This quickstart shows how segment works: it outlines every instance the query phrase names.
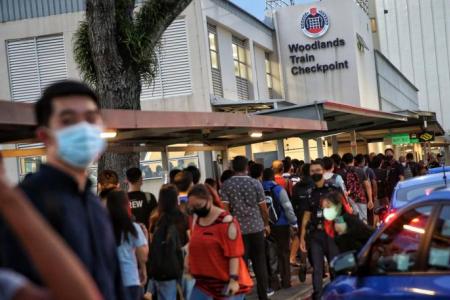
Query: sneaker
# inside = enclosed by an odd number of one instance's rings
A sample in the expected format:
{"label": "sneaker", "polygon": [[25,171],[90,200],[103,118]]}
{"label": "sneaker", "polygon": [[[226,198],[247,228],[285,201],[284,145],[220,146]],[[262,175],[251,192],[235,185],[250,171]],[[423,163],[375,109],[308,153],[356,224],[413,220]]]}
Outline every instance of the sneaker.
{"label": "sneaker", "polygon": [[268,288],[267,291],[267,296],[270,297],[274,295],[275,293],[275,292],[272,288]]}
{"label": "sneaker", "polygon": [[305,282],[306,280],[307,269],[306,264],[300,264],[299,270],[298,272],[298,276],[301,283]]}

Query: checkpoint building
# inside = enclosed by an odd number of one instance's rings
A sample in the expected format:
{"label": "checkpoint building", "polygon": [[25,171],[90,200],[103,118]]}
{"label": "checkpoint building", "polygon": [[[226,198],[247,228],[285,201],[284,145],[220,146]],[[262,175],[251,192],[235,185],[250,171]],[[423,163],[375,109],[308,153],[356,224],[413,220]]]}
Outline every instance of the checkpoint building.
{"label": "checkpoint building", "polygon": [[[402,72],[408,66],[393,64],[389,40],[380,33],[393,25],[378,0],[325,0],[302,5],[269,7],[263,22],[228,0],[194,0],[164,32],[157,50],[158,72],[151,86],[144,83],[140,101],[143,112],[177,112],[176,116],[185,117],[184,113],[226,113],[241,114],[251,119],[246,123],[234,118],[237,126],[219,133],[214,133],[214,123],[209,131],[203,119],[189,125],[205,127],[199,134],[175,134],[169,123],[162,129],[156,124],[148,124],[154,132],[151,136],[141,127],[133,133],[123,131],[123,125],[112,122],[107,126],[117,130],[117,136],[109,142],[135,142],[141,151],[141,167],[144,171],[146,188],[153,191],[159,187],[168,169],[198,165],[204,178],[213,176],[225,167],[221,158],[231,159],[238,154],[267,164],[274,159],[288,156],[306,161],[334,153],[356,152],[360,153],[379,152],[392,145],[398,155],[413,152],[419,160],[429,151],[440,151],[446,147],[445,131],[450,123],[444,122],[445,106],[440,111],[427,104],[429,93],[420,93],[423,83]],[[84,17],[85,4],[83,0],[52,1],[0,0],[0,99],[10,102],[3,109],[31,111],[27,103],[35,101],[48,84],[66,78],[81,79],[73,55],[73,36]],[[20,123],[28,126],[19,139],[12,137],[7,122],[0,120],[0,138],[10,180],[17,181],[27,173],[35,171],[45,159],[39,146],[31,137],[33,121],[23,119]],[[266,123],[260,128],[252,121],[273,122],[275,131]],[[421,133],[431,133],[432,141],[420,140]],[[289,119],[309,120],[317,123],[290,123]],[[206,120],[210,115],[197,115]],[[282,128],[284,123],[295,127]],[[266,119],[262,117],[273,117],[286,119]],[[0,119],[9,117],[5,112]],[[136,10],[142,1],[137,0]],[[450,36],[445,42],[450,46]]]}

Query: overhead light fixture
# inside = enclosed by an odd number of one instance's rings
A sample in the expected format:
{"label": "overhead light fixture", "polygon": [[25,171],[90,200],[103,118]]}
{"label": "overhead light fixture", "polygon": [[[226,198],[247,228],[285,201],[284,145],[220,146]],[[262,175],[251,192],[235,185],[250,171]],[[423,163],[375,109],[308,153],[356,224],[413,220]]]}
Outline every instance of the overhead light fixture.
{"label": "overhead light fixture", "polygon": [[252,131],[254,132],[250,132],[250,137],[253,138],[261,138],[263,135],[263,133],[259,131]]}
{"label": "overhead light fixture", "polygon": [[101,134],[101,138],[106,139],[112,139],[116,137],[117,135],[117,131],[113,130],[106,130],[108,131],[103,131]]}

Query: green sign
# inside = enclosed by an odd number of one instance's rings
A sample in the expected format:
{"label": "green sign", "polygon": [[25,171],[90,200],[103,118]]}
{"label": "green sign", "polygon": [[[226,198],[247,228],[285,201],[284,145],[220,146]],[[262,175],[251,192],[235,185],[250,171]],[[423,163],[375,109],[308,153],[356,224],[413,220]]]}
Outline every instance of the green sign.
{"label": "green sign", "polygon": [[420,140],[417,138],[410,138],[410,143],[415,144],[420,143]]}
{"label": "green sign", "polygon": [[394,145],[409,144],[411,143],[410,136],[408,133],[401,133],[397,134],[391,134],[386,137],[389,138],[392,140],[392,144]]}

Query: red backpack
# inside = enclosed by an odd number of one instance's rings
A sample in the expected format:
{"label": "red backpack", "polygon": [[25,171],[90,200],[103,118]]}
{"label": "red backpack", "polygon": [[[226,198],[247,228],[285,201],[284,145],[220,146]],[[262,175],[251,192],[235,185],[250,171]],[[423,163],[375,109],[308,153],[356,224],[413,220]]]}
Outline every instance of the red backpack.
{"label": "red backpack", "polygon": [[345,172],[344,181],[350,198],[357,203],[366,203],[366,195],[364,189],[359,180],[358,176],[353,168],[349,168],[344,171]]}

